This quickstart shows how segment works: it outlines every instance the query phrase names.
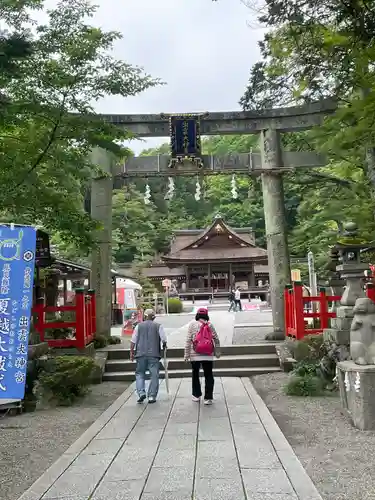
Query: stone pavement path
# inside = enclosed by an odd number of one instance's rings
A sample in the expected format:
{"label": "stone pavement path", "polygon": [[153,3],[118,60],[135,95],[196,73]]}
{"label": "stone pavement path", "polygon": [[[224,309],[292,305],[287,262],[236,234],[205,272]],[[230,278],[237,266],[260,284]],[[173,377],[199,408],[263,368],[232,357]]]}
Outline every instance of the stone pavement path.
{"label": "stone pavement path", "polygon": [[297,458],[261,399],[248,379],[225,378],[215,380],[215,405],[207,406],[191,402],[190,380],[171,380],[169,396],[162,383],[159,400],[153,405],[136,405],[134,387],[129,388],[35,484],[19,500],[262,500],[322,500]]}

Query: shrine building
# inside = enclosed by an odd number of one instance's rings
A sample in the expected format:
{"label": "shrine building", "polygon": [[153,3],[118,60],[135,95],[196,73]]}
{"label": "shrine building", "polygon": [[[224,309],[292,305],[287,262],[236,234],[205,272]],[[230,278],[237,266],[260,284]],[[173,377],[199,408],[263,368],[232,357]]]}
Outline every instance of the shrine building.
{"label": "shrine building", "polygon": [[175,231],[171,241],[170,252],[159,259],[145,270],[145,275],[149,278],[161,289],[163,280],[168,279],[172,281],[179,294],[182,298],[189,298],[193,295],[204,295],[227,296],[231,287],[240,287],[243,296],[264,298],[268,286],[269,276],[266,250],[256,246],[254,234],[251,227],[243,228],[233,228],[226,224],[221,216],[217,215],[210,226],[205,229],[188,229]]}

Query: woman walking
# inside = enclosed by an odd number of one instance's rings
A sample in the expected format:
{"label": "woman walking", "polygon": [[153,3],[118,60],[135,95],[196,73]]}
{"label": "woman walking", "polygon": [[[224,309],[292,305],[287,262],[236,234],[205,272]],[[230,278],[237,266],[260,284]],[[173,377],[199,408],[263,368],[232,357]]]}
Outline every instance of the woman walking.
{"label": "woman walking", "polygon": [[195,321],[190,322],[185,347],[185,361],[190,361],[192,368],[192,398],[194,402],[199,402],[202,395],[199,373],[201,365],[203,369],[205,381],[205,388],[204,405],[211,405],[213,401],[214,380],[213,373],[213,364],[214,356],[220,358],[220,343],[219,338],[213,325],[209,321],[208,308],[199,308],[196,314]]}

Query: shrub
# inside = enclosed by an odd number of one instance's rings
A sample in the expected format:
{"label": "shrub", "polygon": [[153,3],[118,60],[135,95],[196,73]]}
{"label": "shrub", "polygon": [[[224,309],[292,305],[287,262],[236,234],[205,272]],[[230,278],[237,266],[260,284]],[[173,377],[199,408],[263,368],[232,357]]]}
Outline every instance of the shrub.
{"label": "shrub", "polygon": [[169,298],[168,301],[168,312],[173,314],[176,313],[181,313],[183,309],[183,305],[182,301],[178,298]]}
{"label": "shrub", "polygon": [[313,334],[305,336],[302,340],[298,340],[290,342],[288,342],[288,347],[296,361],[317,361],[321,359],[326,353],[327,349],[324,341],[323,334]]}
{"label": "shrub", "polygon": [[109,340],[105,335],[97,334],[96,334],[94,338],[94,348],[97,349],[103,348],[107,346],[109,341]]}
{"label": "shrub", "polygon": [[121,338],[117,336],[112,336],[108,338],[108,344],[112,345],[116,345],[121,343]]}
{"label": "shrub", "polygon": [[319,362],[313,362],[299,361],[295,366],[292,372],[293,375],[296,375],[302,377],[310,375],[311,376],[320,376]]}
{"label": "shrub", "polygon": [[290,396],[319,396],[323,394],[324,390],[324,384],[321,378],[315,375],[309,374],[305,374],[303,377],[293,373],[290,377],[284,389],[285,393]]}
{"label": "shrub", "polygon": [[50,359],[43,364],[43,368],[38,381],[42,397],[45,399],[54,401],[58,404],[64,406],[70,405],[79,397],[83,396],[87,391],[88,386],[90,382],[90,377],[95,365],[93,358],[82,356],[57,356]]}
{"label": "shrub", "polygon": [[142,302],[140,306],[143,310],[144,312],[147,309],[154,309],[154,306],[149,302]]}

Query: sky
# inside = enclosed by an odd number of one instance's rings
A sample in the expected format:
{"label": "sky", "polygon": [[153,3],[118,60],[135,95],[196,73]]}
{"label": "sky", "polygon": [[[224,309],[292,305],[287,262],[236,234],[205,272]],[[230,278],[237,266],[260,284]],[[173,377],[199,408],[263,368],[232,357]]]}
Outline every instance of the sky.
{"label": "sky", "polygon": [[[97,104],[97,112],[118,114],[163,113],[179,113],[240,110],[238,102],[244,91],[249,75],[250,68],[259,59],[259,50],[257,42],[262,38],[264,32],[255,22],[253,13],[239,0],[219,0],[215,2],[208,0],[95,0],[99,8],[92,24],[108,30],[120,31],[124,37],[114,47],[113,55],[131,64],[143,67],[146,72],[163,80],[166,85],[147,90],[135,97],[126,98],[108,97]],[[130,146],[137,154],[143,149],[157,146],[169,139],[153,138],[142,141],[132,141]],[[46,5],[51,7],[57,4],[57,0],[47,0]]]}

